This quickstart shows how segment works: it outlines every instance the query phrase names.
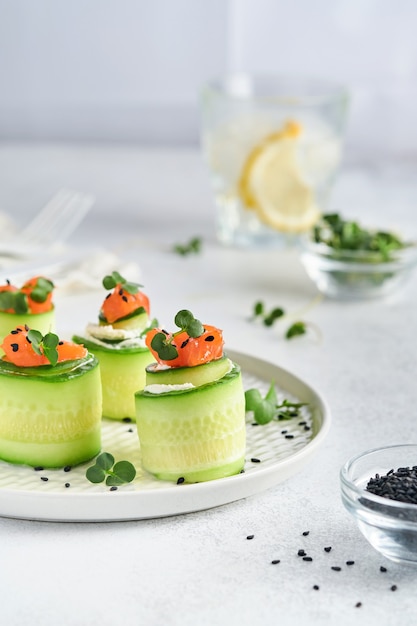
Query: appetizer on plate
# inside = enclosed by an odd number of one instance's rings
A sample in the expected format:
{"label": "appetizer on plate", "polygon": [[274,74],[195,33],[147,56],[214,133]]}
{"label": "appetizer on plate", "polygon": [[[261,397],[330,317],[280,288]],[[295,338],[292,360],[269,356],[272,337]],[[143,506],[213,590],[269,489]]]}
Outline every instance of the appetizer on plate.
{"label": "appetizer on plate", "polygon": [[4,285],[0,285],[0,343],[10,331],[18,325],[27,325],[44,333],[53,331],[55,327],[55,313],[53,301],[52,302],[54,285],[52,281],[42,276],[36,276],[27,281],[19,288],[7,281]]}
{"label": "appetizer on plate", "polygon": [[212,326],[201,324],[190,311],[182,310],[176,314],[175,323],[180,329],[172,334],[158,328],[147,332],[146,343],[157,361],[146,368],[146,387],[135,394],[136,402],[136,418],[143,468],[159,479],[180,482],[202,482],[239,473],[244,465],[246,441],[245,416],[245,400],[240,368],[223,353],[223,340],[222,331]]}
{"label": "appetizer on plate", "polygon": [[8,462],[45,467],[58,467],[78,464],[94,457],[101,449],[101,388],[98,361],[84,346],[60,340],[56,334],[50,333],[43,335],[38,331],[19,324],[4,339],[1,345],[5,355],[0,359],[0,458]]}
{"label": "appetizer on plate", "polygon": [[145,384],[145,367],[153,361],[153,356],[146,346],[144,336],[146,329],[150,327],[150,306],[148,297],[140,290],[141,285],[128,281],[116,271],[103,278],[103,286],[110,291],[100,308],[98,323],[88,323],[84,336],[74,335],[73,341],[83,344],[96,356],[100,363],[103,399],[103,417],[119,420],[127,418],[135,421],[135,392],[143,388]]}

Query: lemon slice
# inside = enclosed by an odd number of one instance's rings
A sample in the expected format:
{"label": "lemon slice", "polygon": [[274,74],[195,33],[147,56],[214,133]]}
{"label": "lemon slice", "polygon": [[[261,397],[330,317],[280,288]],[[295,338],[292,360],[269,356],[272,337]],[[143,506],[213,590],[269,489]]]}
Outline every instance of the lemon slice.
{"label": "lemon slice", "polygon": [[297,161],[297,139],[302,130],[300,125],[290,120],[282,129],[268,136],[257,146],[251,151],[244,164],[239,182],[239,194],[246,208],[254,210],[263,222],[279,231],[291,233],[299,233],[310,229],[318,219],[320,213],[314,201],[314,195],[312,189],[303,181]]}

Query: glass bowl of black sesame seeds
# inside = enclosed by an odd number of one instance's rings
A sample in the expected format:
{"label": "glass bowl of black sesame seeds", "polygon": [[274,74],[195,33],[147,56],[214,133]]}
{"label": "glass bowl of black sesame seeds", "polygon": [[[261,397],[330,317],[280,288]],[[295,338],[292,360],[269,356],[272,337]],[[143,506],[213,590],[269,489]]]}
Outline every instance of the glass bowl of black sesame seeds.
{"label": "glass bowl of black sesame seeds", "polygon": [[396,562],[417,565],[417,444],[401,444],[370,450],[352,458],[343,466],[340,473],[342,502],[355,519],[361,532],[373,547],[386,557]]}

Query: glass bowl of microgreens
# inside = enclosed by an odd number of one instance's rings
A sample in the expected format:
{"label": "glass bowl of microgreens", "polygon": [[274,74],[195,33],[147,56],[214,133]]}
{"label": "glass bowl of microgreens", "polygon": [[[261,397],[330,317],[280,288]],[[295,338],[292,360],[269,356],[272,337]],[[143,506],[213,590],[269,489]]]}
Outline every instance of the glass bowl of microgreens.
{"label": "glass bowl of microgreens", "polygon": [[417,247],[416,242],[405,240],[393,232],[369,229],[354,221],[345,220],[337,213],[323,215],[311,232],[303,241],[301,259],[307,273],[322,293],[330,297],[349,299],[356,299],[378,297],[388,295],[404,284],[409,278],[417,263]]}
{"label": "glass bowl of microgreens", "polygon": [[370,450],[355,456],[345,463],[340,472],[341,490],[342,501],[348,512],[352,514],[361,532],[371,545],[384,556],[396,562],[417,565],[417,444],[401,444]]}

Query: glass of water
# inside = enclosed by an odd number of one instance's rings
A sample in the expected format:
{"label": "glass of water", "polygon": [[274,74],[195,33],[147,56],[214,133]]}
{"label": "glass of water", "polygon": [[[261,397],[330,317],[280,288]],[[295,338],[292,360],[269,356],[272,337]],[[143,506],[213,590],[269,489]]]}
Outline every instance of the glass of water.
{"label": "glass of water", "polygon": [[295,242],[300,235],[310,230],[328,206],[329,194],[341,161],[343,139],[348,103],[348,93],[344,87],[324,80],[273,76],[252,76],[245,74],[234,74],[209,82],[203,89],[201,96],[201,139],[203,152],[210,174],[217,214],[216,221],[218,239],[224,244],[242,246],[286,245]]}

